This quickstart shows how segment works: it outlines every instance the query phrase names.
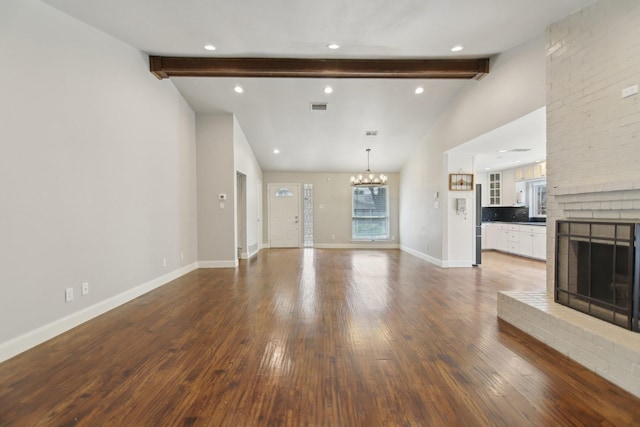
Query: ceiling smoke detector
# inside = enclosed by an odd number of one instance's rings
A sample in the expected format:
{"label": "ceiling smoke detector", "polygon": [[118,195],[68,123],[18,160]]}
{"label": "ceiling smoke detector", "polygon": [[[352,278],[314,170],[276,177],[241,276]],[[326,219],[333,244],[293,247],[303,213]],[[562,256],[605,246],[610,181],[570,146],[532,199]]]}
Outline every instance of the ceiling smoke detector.
{"label": "ceiling smoke detector", "polygon": [[311,111],[326,111],[327,109],[327,103],[311,103],[310,106]]}

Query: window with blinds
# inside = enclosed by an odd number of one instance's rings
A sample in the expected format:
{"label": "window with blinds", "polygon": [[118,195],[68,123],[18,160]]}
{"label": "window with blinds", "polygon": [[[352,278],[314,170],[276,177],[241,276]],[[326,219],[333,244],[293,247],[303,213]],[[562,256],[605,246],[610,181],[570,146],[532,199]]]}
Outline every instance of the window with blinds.
{"label": "window with blinds", "polygon": [[389,240],[389,225],[388,192],[387,186],[354,186],[352,189],[352,240]]}

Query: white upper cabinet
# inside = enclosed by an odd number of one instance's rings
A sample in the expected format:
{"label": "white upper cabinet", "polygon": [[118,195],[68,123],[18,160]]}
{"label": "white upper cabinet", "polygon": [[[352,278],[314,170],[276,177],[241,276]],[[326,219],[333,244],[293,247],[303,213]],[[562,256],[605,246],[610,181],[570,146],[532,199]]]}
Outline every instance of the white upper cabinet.
{"label": "white upper cabinet", "polygon": [[528,165],[515,169],[515,181],[525,181],[544,178],[546,177],[546,162],[543,162],[532,165]]}
{"label": "white upper cabinet", "polygon": [[501,206],[502,202],[502,193],[501,172],[492,172],[488,174],[489,205],[490,206]]}
{"label": "white upper cabinet", "polygon": [[502,171],[502,199],[501,206],[513,206],[516,202],[515,176],[515,171],[513,169]]}

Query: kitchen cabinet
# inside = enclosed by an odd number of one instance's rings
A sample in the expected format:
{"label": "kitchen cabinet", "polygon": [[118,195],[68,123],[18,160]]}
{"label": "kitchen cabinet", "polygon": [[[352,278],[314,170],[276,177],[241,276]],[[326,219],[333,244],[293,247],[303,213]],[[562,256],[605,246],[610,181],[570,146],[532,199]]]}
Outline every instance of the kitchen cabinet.
{"label": "kitchen cabinet", "polygon": [[533,241],[532,256],[533,258],[542,259],[546,260],[547,253],[546,242],[546,227],[541,227],[544,228],[543,232],[533,234]]}
{"label": "kitchen cabinet", "polygon": [[499,172],[488,173],[489,200],[489,206],[501,206],[501,197],[502,193],[501,184],[501,173]]}
{"label": "kitchen cabinet", "polygon": [[526,232],[520,232],[520,243],[519,250],[518,254],[520,255],[532,257],[533,251],[533,234]]}
{"label": "kitchen cabinet", "polygon": [[491,223],[486,225],[487,245],[483,248],[490,249],[494,249],[502,251],[508,251],[508,225],[505,223]]}
{"label": "kitchen cabinet", "polygon": [[524,181],[534,179],[534,166],[532,165],[528,165],[516,169],[515,172],[515,180],[518,181]]}
{"label": "kitchen cabinet", "polygon": [[545,178],[546,176],[546,162],[541,162],[536,164],[523,166],[514,170],[514,177],[516,182],[523,181]]}
{"label": "kitchen cabinet", "polygon": [[481,231],[484,231],[485,240],[483,242],[482,249],[496,249],[496,240],[498,236],[498,223],[489,223],[487,224],[483,224],[485,228]]}
{"label": "kitchen cabinet", "polygon": [[[521,241],[520,254],[526,256],[538,259],[546,259],[546,226],[531,226],[521,225],[520,233],[521,237]],[[523,239],[526,241],[526,246],[522,245]]]}
{"label": "kitchen cabinet", "polygon": [[509,224],[507,227],[508,231],[507,232],[507,247],[506,251],[510,253],[519,254],[520,252],[520,235],[519,226],[515,224]]}
{"label": "kitchen cabinet", "polygon": [[512,169],[508,170],[502,171],[501,175],[502,187],[502,195],[501,206],[513,206],[516,202],[515,175],[515,171]]}
{"label": "kitchen cabinet", "polygon": [[510,223],[496,223],[485,224],[486,240],[486,245],[482,247],[485,249],[493,249],[504,252],[542,260],[546,260],[546,226],[542,225],[530,225]]}
{"label": "kitchen cabinet", "polygon": [[542,162],[537,164],[534,166],[534,179],[543,178],[547,177],[546,176],[546,162]]}

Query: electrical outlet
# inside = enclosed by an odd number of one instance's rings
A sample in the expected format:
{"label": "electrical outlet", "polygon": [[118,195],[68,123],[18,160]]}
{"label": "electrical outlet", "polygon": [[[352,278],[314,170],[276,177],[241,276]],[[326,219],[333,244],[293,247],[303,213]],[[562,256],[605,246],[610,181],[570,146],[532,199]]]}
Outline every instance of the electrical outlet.
{"label": "electrical outlet", "polygon": [[638,84],[622,89],[622,98],[624,98],[632,96],[637,94],[638,92]]}
{"label": "electrical outlet", "polygon": [[65,290],[65,302],[70,302],[73,300],[74,296],[73,288],[68,288],[66,289]]}
{"label": "electrical outlet", "polygon": [[184,260],[184,253],[181,253],[180,257],[181,255],[181,260]]}
{"label": "electrical outlet", "polygon": [[89,293],[89,284],[88,282],[84,282],[83,284],[82,282],[82,288],[81,292],[83,296],[88,295]]}
{"label": "electrical outlet", "polygon": [[166,267],[167,263],[167,262],[166,258],[163,258],[163,266]]}

